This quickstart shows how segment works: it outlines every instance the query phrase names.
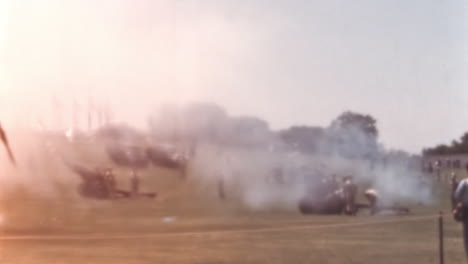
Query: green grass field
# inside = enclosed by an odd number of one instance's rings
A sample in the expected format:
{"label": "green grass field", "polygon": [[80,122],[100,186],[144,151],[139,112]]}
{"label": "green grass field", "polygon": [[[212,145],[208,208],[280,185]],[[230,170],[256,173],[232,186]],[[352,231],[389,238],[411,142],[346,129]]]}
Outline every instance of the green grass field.
{"label": "green grass field", "polygon": [[[439,263],[436,214],[441,210],[449,214],[448,183],[439,183],[434,188],[434,202],[430,205],[411,205],[412,213],[408,216],[389,216],[371,217],[364,211],[356,216],[303,216],[296,210],[265,210],[260,212],[247,209],[236,202],[217,200],[215,186],[196,187],[192,180],[183,181],[175,171],[154,168],[143,175],[147,190],[157,190],[160,196],[154,200],[139,199],[127,200],[97,201],[78,198],[73,194],[74,188],[57,186],[61,191],[53,195],[45,195],[32,192],[29,187],[15,188],[2,196],[2,217],[0,244],[0,262],[20,264],[71,263],[110,263],[114,264],[153,263],[209,264],[228,263],[365,263]],[[465,263],[461,233],[461,226],[448,215],[444,217],[445,225],[445,263]],[[125,187],[126,181],[123,176],[119,179],[119,185]],[[116,171],[116,175],[126,175],[127,171],[121,169]]]}

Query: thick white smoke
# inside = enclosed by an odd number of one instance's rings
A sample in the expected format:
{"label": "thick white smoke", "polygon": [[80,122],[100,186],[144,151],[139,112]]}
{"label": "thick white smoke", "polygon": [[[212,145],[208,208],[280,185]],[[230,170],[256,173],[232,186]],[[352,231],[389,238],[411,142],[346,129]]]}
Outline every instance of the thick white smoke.
{"label": "thick white smoke", "polygon": [[431,187],[424,181],[418,166],[412,161],[410,156],[404,153],[387,151],[369,139],[369,135],[354,127],[343,129],[334,129],[325,137],[316,144],[317,149],[316,153],[304,153],[291,148],[274,132],[269,129],[267,124],[258,119],[252,118],[243,119],[243,129],[238,129],[239,118],[229,116],[221,107],[211,104],[195,104],[187,106],[171,108],[170,122],[166,123],[167,118],[153,118],[151,122],[156,138],[170,140],[172,135],[177,135],[178,140],[193,141],[197,149],[191,168],[194,176],[205,186],[211,186],[212,195],[221,189],[224,195],[232,199],[239,199],[252,209],[266,209],[275,208],[292,209],[297,208],[298,201],[306,195],[309,190],[326,178],[335,175],[339,178],[351,174],[360,187],[360,194],[368,187],[376,189],[379,193],[383,203],[407,202],[431,202]]}
{"label": "thick white smoke", "polygon": [[[255,117],[232,117],[222,108],[214,104],[199,103],[183,106],[170,106],[150,119],[151,128],[149,136],[153,142],[174,144],[181,150],[193,147],[196,151],[189,165],[189,172],[195,187],[204,189],[208,195],[221,197],[221,190],[225,199],[240,201],[252,209],[259,210],[276,208],[292,210],[297,209],[298,201],[325,178],[335,175],[339,178],[351,174],[360,187],[360,194],[368,187],[374,188],[379,192],[384,203],[407,202],[422,202],[426,203],[431,201],[431,186],[426,182],[411,157],[404,153],[388,151],[368,143],[367,136],[356,129],[348,130],[333,130],[332,138],[353,138],[352,143],[338,145],[330,138],[321,139],[315,146],[317,150],[313,153],[299,151],[295,146],[291,147],[275,132],[270,130],[267,123]],[[12,147],[18,160],[18,169],[8,163],[4,151],[0,153],[2,168],[0,180],[4,190],[13,189],[18,186],[25,186],[34,191],[47,195],[57,195],[57,190],[64,189],[62,184],[75,190],[80,179],[65,166],[62,158],[83,162],[91,167],[109,161],[95,160],[106,156],[104,144],[98,144],[91,142],[93,151],[99,151],[87,157],[86,146],[78,146],[71,143],[61,134],[49,136],[45,134],[12,130],[10,134]],[[123,144],[146,144],[146,133],[142,131],[129,132],[131,128],[123,126],[118,126],[111,131],[122,131],[124,138],[121,134],[118,141]],[[106,133],[106,129],[99,132]]]}

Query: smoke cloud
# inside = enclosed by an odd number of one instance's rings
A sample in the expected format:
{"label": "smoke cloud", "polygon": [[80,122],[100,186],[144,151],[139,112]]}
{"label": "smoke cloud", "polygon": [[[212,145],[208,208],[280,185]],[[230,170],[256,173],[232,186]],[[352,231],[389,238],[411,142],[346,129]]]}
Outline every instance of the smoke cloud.
{"label": "smoke cloud", "polygon": [[[332,124],[307,137],[307,126],[300,129],[290,128],[295,133],[301,130],[297,140],[291,140],[291,133],[285,138],[285,131],[273,131],[267,122],[257,117],[244,117],[232,116],[221,106],[211,103],[192,103],[177,105],[167,105],[148,117],[149,130],[137,130],[127,125],[109,125],[90,134],[78,131],[89,138],[87,145],[76,144],[67,137],[65,131],[32,131],[10,130],[9,136],[19,165],[17,169],[8,163],[4,151],[0,155],[2,169],[0,180],[3,190],[7,193],[22,187],[42,196],[51,198],[78,197],[76,189],[81,180],[65,165],[64,160],[77,162],[91,168],[111,163],[106,152],[106,145],[113,142],[130,146],[134,145],[147,146],[148,142],[171,145],[181,153],[189,153],[192,148],[195,154],[189,159],[187,179],[192,189],[202,189],[204,194],[214,199],[224,198],[228,201],[238,201],[253,210],[297,210],[299,201],[316,189],[324,179],[333,175],[340,177],[352,175],[360,187],[360,195],[368,187],[377,189],[383,203],[431,203],[431,185],[420,172],[418,158],[402,152],[386,150],[381,144],[377,144],[375,135],[366,133],[359,125],[339,129]],[[164,193],[174,190],[160,190]],[[316,126],[310,131],[318,131]]]}
{"label": "smoke cloud", "polygon": [[[340,176],[351,174],[361,183],[377,188],[389,202],[401,200],[428,201],[430,196],[429,187],[420,180],[419,172],[406,162],[410,157],[402,153],[403,161],[381,146],[377,138],[364,133],[360,125],[341,127],[336,124],[325,125],[329,118],[346,108],[375,112],[384,127],[382,135],[392,143],[415,149],[422,144],[401,136],[401,127],[412,127],[424,143],[429,141],[429,134],[441,128],[427,129],[427,125],[450,123],[437,138],[448,138],[442,135],[463,122],[448,122],[445,112],[437,111],[424,126],[414,124],[446,95],[450,112],[458,113],[459,91],[454,88],[449,92],[440,93],[439,87],[449,87],[446,72],[440,73],[439,65],[457,68],[459,56],[451,55],[453,43],[463,43],[446,31],[446,20],[421,11],[422,5],[415,5],[419,12],[403,12],[395,5],[370,4],[365,8],[343,2],[326,5],[312,2],[304,5],[283,3],[265,4],[263,0],[243,3],[231,1],[152,1],[106,0],[102,1],[16,0],[0,2],[6,15],[0,21],[2,28],[0,71],[0,119],[7,123],[20,167],[14,170],[1,155],[1,181],[29,185],[48,193],[54,187],[49,183],[57,181],[73,182],[78,178],[71,175],[55,159],[55,141],[49,142],[40,135],[24,131],[37,126],[53,133],[71,127],[82,129],[88,128],[87,115],[103,105],[114,111],[115,122],[127,122],[140,129],[146,128],[147,114],[167,101],[184,103],[196,100],[216,101],[241,116],[232,116],[222,107],[212,104],[166,105],[150,118],[149,136],[155,140],[180,145],[181,149],[196,146],[197,154],[191,164],[192,174],[205,184],[215,188],[223,178],[228,197],[233,195],[253,208],[292,208],[307,191],[307,186],[333,174]],[[277,132],[274,128],[305,121],[323,125],[311,132],[310,127]],[[403,98],[408,116],[398,115],[400,103]],[[439,3],[430,3],[428,9],[440,10]],[[409,87],[426,87],[425,96],[421,97],[420,90]],[[272,177],[279,170],[283,171],[284,179]],[[429,54],[436,63],[423,63]],[[392,34],[382,34],[381,28],[387,28]],[[453,87],[464,87],[457,81],[452,81]],[[73,153],[74,148],[65,148],[64,153]],[[350,28],[348,21],[358,24]],[[271,124],[252,114],[266,118]],[[413,23],[414,19],[428,23]],[[297,135],[304,132],[304,140]],[[411,45],[400,40],[413,41]],[[412,66],[418,71],[412,75]],[[363,100],[364,92],[369,99]]]}
{"label": "smoke cloud", "polygon": [[[333,175],[342,176],[352,175],[360,186],[367,186],[378,190],[382,203],[408,202],[429,203],[431,199],[431,186],[425,181],[421,171],[418,157],[402,152],[387,150],[376,142],[377,132],[368,133],[359,122],[354,125],[338,128],[334,122],[327,128],[323,128],[318,138],[304,137],[304,133],[299,134],[299,141],[284,140],[284,131],[274,131],[269,128],[268,123],[258,118],[250,117],[242,118],[231,116],[219,105],[198,103],[189,105],[179,106],[172,105],[150,119],[153,136],[161,140],[176,142],[182,142],[187,145],[196,145],[197,151],[191,166],[192,174],[204,184],[210,185],[213,195],[222,183],[225,194],[240,200],[252,209],[266,209],[275,208],[292,209],[297,208],[298,201],[323,180]],[[301,141],[305,144],[315,141],[308,149],[301,145]]]}

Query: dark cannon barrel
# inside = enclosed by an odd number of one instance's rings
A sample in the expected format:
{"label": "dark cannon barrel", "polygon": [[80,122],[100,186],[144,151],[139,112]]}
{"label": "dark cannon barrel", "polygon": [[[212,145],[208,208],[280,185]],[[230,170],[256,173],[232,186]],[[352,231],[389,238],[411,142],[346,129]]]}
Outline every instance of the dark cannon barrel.
{"label": "dark cannon barrel", "polygon": [[177,169],[184,168],[186,164],[186,160],[183,156],[176,153],[172,153],[169,151],[161,147],[149,147],[146,152],[149,159],[154,165],[169,168]]}
{"label": "dark cannon barrel", "polygon": [[120,166],[126,167],[137,168],[146,168],[149,164],[149,160],[143,148],[136,147],[120,146],[107,146],[107,152],[111,160],[116,164]]}

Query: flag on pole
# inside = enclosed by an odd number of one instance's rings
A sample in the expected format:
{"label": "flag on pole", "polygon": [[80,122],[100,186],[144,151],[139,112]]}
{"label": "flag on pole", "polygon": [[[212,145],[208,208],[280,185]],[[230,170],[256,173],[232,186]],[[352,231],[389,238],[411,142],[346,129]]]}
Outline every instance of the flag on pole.
{"label": "flag on pole", "polygon": [[0,139],[3,143],[7,151],[9,157],[12,163],[16,165],[16,162],[10,147],[8,139],[5,132],[0,124]]}

